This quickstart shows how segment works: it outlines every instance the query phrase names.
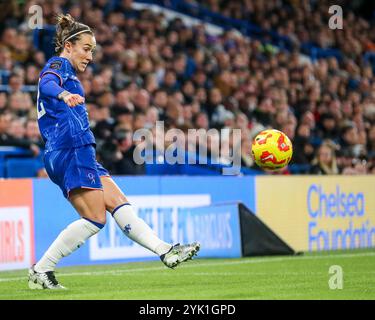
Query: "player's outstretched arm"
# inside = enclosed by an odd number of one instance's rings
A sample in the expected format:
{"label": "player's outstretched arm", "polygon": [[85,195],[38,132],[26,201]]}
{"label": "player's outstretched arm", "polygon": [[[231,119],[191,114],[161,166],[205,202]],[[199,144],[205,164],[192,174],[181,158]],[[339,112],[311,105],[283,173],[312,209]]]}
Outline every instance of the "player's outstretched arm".
{"label": "player's outstretched arm", "polygon": [[67,91],[64,91],[60,94],[59,94],[58,98],[62,100],[70,107],[74,107],[80,104],[84,103],[84,98],[81,96],[77,94],[73,94]]}
{"label": "player's outstretched arm", "polygon": [[57,98],[64,101],[69,107],[74,107],[84,102],[84,98],[77,94],[73,94],[67,91],[59,85],[60,79],[57,75],[51,73],[47,73],[41,78],[39,86],[40,88],[40,92],[44,95],[50,97]]}

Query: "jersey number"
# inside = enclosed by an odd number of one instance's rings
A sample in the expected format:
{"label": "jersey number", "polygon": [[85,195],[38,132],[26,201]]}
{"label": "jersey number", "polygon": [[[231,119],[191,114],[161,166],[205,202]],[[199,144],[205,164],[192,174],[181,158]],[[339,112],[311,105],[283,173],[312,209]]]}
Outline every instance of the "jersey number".
{"label": "jersey number", "polygon": [[39,101],[39,97],[40,93],[39,89],[39,85],[38,83],[38,87],[37,102],[37,111],[38,119],[39,119],[46,114],[46,110],[45,109],[42,101]]}

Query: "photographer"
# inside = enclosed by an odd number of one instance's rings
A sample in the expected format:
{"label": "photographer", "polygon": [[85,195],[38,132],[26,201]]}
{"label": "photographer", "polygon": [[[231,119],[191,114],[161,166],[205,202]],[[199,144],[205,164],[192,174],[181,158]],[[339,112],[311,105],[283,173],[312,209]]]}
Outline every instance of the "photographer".
{"label": "photographer", "polygon": [[112,138],[100,146],[98,153],[98,156],[112,174],[123,175],[145,175],[145,164],[140,165],[136,164],[133,157],[135,146],[132,140],[132,133],[128,130],[120,128],[114,131]]}

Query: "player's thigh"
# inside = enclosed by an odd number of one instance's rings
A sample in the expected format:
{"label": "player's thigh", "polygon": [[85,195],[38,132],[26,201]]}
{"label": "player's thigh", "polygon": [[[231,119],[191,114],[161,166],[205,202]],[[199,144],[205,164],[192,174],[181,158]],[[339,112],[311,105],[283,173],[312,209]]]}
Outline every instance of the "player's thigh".
{"label": "player's thigh", "polygon": [[80,216],[105,225],[106,219],[106,211],[104,199],[103,190],[100,190],[79,188],[70,191],[69,200],[73,206],[77,211],[80,215]]}
{"label": "player's thigh", "polygon": [[107,176],[101,176],[100,178],[103,186],[104,196],[104,201],[106,209],[110,212],[113,212],[114,209],[119,206],[123,204],[128,202],[127,198],[118,186],[113,180],[111,177]]}

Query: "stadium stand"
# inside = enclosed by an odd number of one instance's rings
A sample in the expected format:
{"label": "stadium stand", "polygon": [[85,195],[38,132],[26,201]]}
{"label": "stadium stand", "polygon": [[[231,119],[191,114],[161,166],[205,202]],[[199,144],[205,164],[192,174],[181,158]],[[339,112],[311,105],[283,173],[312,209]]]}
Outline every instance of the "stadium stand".
{"label": "stadium stand", "polygon": [[[220,175],[225,164],[222,158],[218,164],[211,164],[214,155],[209,144],[204,146],[208,153],[207,165],[135,164],[132,155],[137,143],[131,139],[132,133],[141,128],[153,129],[157,120],[165,121],[166,129],[179,127],[186,135],[188,129],[213,128],[223,130],[241,129],[241,174],[263,174],[255,166],[250,155],[252,137],[263,128],[272,127],[284,131],[293,141],[295,152],[291,164],[279,174],[360,174],[375,173],[375,86],[373,73],[375,69],[374,9],[364,5],[356,7],[349,1],[336,1],[345,6],[345,21],[353,26],[342,30],[330,30],[327,26],[329,1],[261,1],[257,0],[227,1],[216,0],[194,1],[173,0],[167,1],[137,1],[125,0],[63,1],[12,1],[1,11],[0,78],[0,146],[15,147],[16,152],[0,151],[0,177],[45,176],[41,160],[43,142],[29,123],[36,120],[35,104],[37,92],[38,75],[45,61],[53,54],[54,14],[67,11],[75,18],[93,27],[98,44],[93,64],[79,77],[84,86],[92,130],[97,138],[97,158],[114,174],[181,174]],[[43,10],[44,19],[43,28],[33,30],[28,27],[28,8],[34,4],[39,4]],[[324,159],[321,144],[330,145],[331,155]],[[335,162],[337,170],[325,170]],[[183,148],[194,154],[188,143]],[[154,158],[161,146],[155,145]],[[209,32],[214,27],[221,32]]]}

